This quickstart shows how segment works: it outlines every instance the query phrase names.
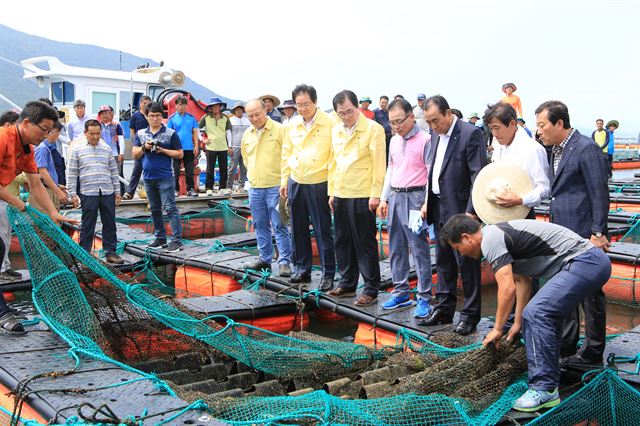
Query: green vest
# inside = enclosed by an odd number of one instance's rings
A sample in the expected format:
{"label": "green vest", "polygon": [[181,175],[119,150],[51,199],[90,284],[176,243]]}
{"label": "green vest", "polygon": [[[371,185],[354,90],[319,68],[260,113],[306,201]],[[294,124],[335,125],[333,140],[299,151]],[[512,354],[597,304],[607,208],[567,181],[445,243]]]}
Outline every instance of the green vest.
{"label": "green vest", "polygon": [[228,148],[226,137],[226,130],[228,118],[223,115],[219,120],[209,114],[205,115],[205,124],[208,140],[206,145],[206,149],[212,151],[226,151]]}

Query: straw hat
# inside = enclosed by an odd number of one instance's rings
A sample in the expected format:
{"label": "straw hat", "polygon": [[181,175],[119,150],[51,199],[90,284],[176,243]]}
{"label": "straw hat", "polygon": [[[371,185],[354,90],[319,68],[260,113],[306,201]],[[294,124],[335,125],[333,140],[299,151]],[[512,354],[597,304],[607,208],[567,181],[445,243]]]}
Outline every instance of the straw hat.
{"label": "straw hat", "polygon": [[510,82],[511,83],[506,83],[502,85],[502,91],[506,93],[506,89],[509,87],[511,87],[514,93],[517,89],[517,88],[515,84]]}
{"label": "straw hat", "polygon": [[265,99],[271,99],[273,103],[273,107],[275,108],[279,106],[280,104],[280,99],[277,97],[271,94],[266,94],[259,97],[260,100],[265,101]]}
{"label": "straw hat", "polygon": [[508,189],[521,196],[532,190],[533,186],[531,179],[525,170],[519,166],[514,164],[500,162],[498,163],[492,163],[482,169],[478,174],[474,182],[472,191],[473,205],[476,213],[481,220],[487,224],[492,224],[517,219],[523,219],[528,215],[530,208],[523,205],[508,207],[502,207],[495,202],[496,196]]}

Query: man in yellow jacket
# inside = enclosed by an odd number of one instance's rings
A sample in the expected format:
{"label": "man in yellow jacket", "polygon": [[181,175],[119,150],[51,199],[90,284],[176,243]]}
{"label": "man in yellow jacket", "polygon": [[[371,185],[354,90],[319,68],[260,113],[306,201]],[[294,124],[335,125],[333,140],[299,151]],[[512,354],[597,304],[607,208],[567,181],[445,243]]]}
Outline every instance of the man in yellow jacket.
{"label": "man in yellow jacket", "polygon": [[279,191],[281,172],[281,152],[284,135],[284,129],[282,125],[268,117],[264,101],[257,99],[247,103],[244,109],[251,124],[243,135],[241,143],[241,154],[246,167],[249,184],[249,200],[259,251],[259,259],[247,267],[257,270],[265,269],[270,270],[273,257],[272,227],[274,231],[279,254],[278,261],[280,277],[289,277],[291,273],[290,263],[292,251],[290,235],[286,225],[282,221],[278,210],[280,198]]}
{"label": "man in yellow jacket", "polygon": [[317,108],[317,94],[314,87],[302,84],[295,87],[292,94],[299,115],[292,118],[286,130],[282,151],[282,168],[280,192],[281,197],[288,197],[290,206],[295,273],[290,279],[290,283],[303,283],[311,281],[312,254],[309,227],[309,217],[312,224],[322,267],[322,280],[319,288],[324,291],[332,288],[335,272],[335,257],[333,237],[331,233],[331,220],[328,202],[328,192],[327,187],[329,154],[331,150],[331,131],[334,123],[331,117]]}
{"label": "man in yellow jacket", "polygon": [[332,149],[330,154],[328,183],[329,205],[334,214],[335,232],[335,249],[341,280],[338,287],[327,294],[332,296],[343,297],[354,296],[360,273],[365,284],[363,292],[353,303],[358,306],[367,306],[376,302],[380,281],[380,272],[376,236],[376,210],[379,205],[386,170],[385,137],[384,129],[376,122],[367,118],[358,108],[358,99],[354,92],[345,90],[338,93],[333,100],[333,107],[340,120],[332,129]]}

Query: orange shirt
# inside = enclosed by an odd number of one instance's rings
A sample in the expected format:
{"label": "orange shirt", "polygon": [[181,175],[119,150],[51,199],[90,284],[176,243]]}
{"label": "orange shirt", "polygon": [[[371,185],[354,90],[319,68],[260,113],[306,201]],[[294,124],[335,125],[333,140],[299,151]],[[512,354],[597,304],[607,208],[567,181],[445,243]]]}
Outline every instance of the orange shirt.
{"label": "orange shirt", "polygon": [[38,173],[34,155],[34,150],[31,145],[23,146],[16,126],[0,128],[0,185],[4,187],[8,186],[15,178],[15,177],[23,172],[34,174]]}
{"label": "orange shirt", "polygon": [[365,117],[371,120],[374,120],[374,112],[368,109],[359,108],[359,110],[363,113]]}
{"label": "orange shirt", "polygon": [[518,118],[522,118],[523,116],[522,106],[521,102],[520,97],[514,94],[510,94],[512,95],[505,95],[502,99],[501,97],[501,102],[509,104],[515,109]]}

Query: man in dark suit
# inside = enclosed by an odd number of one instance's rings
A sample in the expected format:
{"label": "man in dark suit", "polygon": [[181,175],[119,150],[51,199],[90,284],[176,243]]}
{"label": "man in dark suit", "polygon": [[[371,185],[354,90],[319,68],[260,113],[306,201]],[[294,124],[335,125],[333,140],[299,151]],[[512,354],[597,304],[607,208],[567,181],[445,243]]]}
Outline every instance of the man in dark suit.
{"label": "man in dark suit", "polygon": [[[425,101],[423,105],[425,119],[431,128],[433,152],[430,163],[428,198],[427,202],[423,207],[423,213],[429,224],[434,224],[436,236],[449,218],[456,214],[464,213],[476,219],[471,196],[472,185],[477,174],[487,161],[482,131],[478,128],[457,118],[453,115],[446,99],[441,96],[433,96]],[[475,259],[458,256],[452,248],[446,245],[436,244],[436,252],[438,281],[436,294],[437,302],[432,313],[423,321],[417,324],[427,326],[452,323],[456,307],[458,271],[462,276],[464,299],[464,305],[454,332],[464,335],[472,333],[480,319],[480,262]]]}
{"label": "man in dark suit", "polygon": [[[594,245],[607,251],[610,245],[606,235],[609,206],[608,178],[608,166],[600,148],[590,139],[571,127],[567,105],[557,101],[549,101],[540,105],[535,111],[538,131],[545,146],[553,146],[550,167],[551,178],[550,207],[551,222],[561,225],[575,232],[582,237],[590,240]],[[579,366],[587,368],[602,364],[605,345],[606,329],[606,302],[604,292],[600,289],[584,299],[583,306],[585,317],[585,341],[576,353],[580,330],[578,309],[565,321],[561,354],[561,364]]]}

